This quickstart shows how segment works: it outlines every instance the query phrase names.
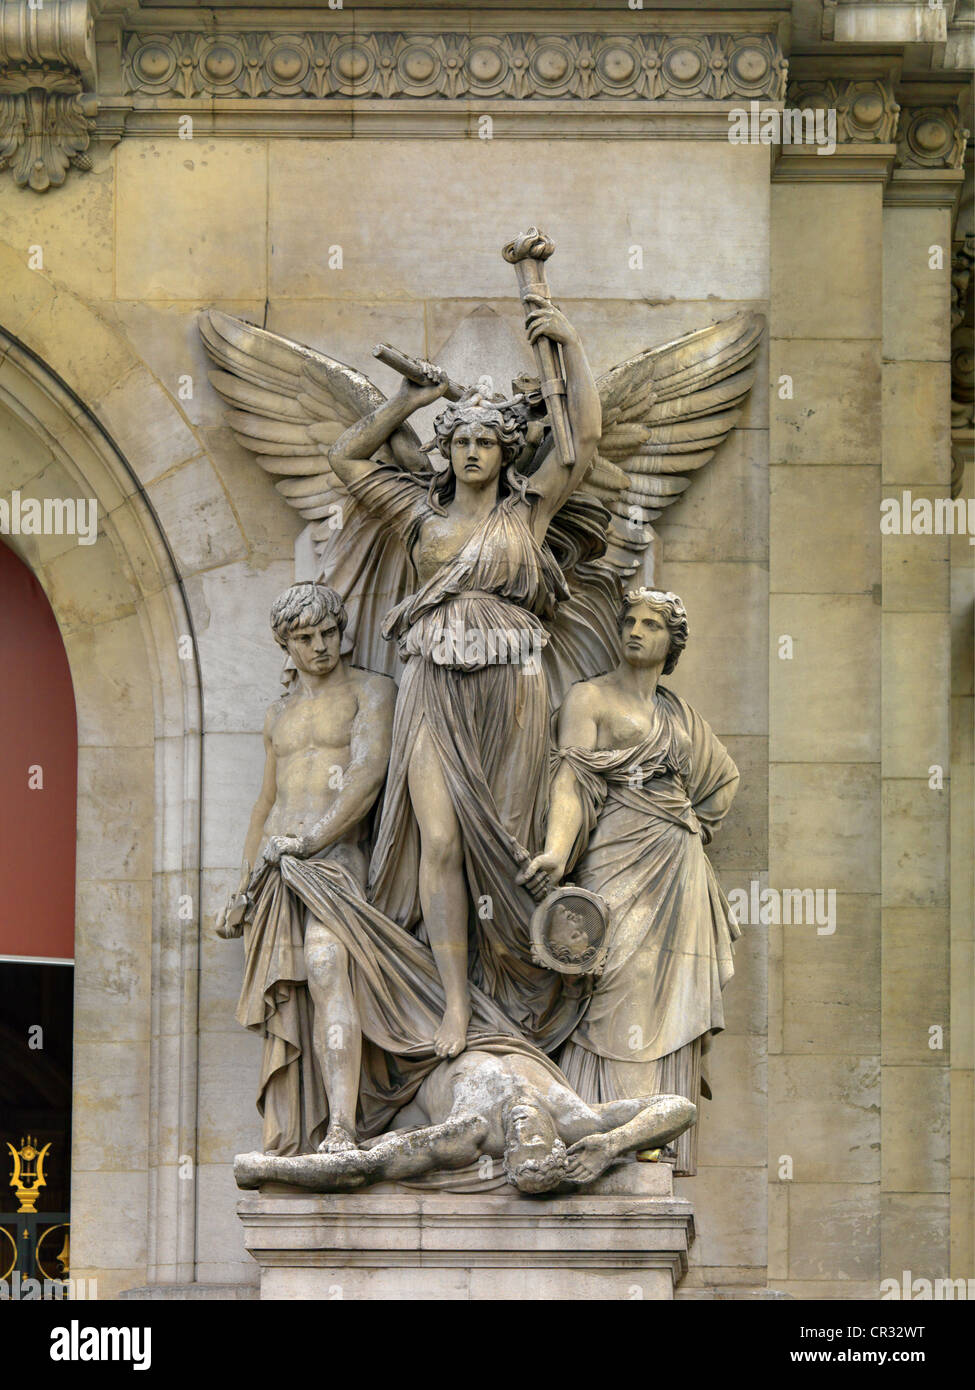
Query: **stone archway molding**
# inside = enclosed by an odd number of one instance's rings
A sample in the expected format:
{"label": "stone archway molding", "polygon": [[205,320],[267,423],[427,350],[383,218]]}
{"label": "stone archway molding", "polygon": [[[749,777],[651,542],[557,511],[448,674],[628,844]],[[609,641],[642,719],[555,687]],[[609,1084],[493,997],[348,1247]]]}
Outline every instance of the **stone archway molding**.
{"label": "stone archway molding", "polygon": [[[88,391],[145,368],[120,337],[86,306],[29,270],[10,248],[0,247],[6,278],[0,330],[0,400],[76,484],[79,494],[99,500],[99,542],[74,565],[79,585],[89,584],[80,604],[32,558],[29,537],[4,538],[36,571],[68,642],[80,724],[99,728],[99,745],[112,737],[112,710],[104,708],[108,686],[72,650],[70,640],[118,621],[119,594],[127,590],[142,642],[123,652],[133,687],[146,691],[148,799],[152,820],[150,921],[131,922],[134,937],[141,931],[152,967],[143,1037],[148,1041],[148,1093],[129,1114],[148,1121],[146,1215],[129,1213],[128,1235],[115,1240],[129,1252],[115,1260],[120,1283],[186,1283],[196,1279],[198,1030],[203,719],[201,673],[191,611],[173,551],[128,452],[139,453],[139,438],[114,437],[58,368],[69,363],[80,336],[87,331],[105,370],[96,383],[93,367],[72,374]],[[85,1237],[85,1226],[109,1225],[113,1188],[110,1161],[93,1175],[79,1166],[72,1180],[73,1251],[99,1247]],[[112,808],[92,803],[78,821],[79,879],[110,850]],[[79,891],[76,973],[78,987],[105,967],[103,959],[85,958],[84,893]],[[102,544],[122,577],[113,592],[101,593],[104,565],[84,568]],[[3,493],[30,482],[0,461]],[[158,411],[179,412],[156,383]],[[103,1262],[94,1254],[79,1261],[101,1275]],[[89,1077],[90,1086],[111,1087],[112,1077]],[[100,746],[92,751],[107,758],[113,750]],[[128,429],[135,436],[139,422],[134,417]]]}

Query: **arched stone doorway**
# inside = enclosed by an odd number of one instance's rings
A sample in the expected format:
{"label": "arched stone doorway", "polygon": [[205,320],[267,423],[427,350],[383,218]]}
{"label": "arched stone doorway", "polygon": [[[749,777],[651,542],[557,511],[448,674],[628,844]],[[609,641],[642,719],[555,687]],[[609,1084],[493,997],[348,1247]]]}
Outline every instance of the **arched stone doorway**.
{"label": "arched stone doorway", "polygon": [[[8,535],[5,539],[44,590],[61,632],[75,690],[78,726],[78,820],[75,929],[74,1130],[72,1149],[72,1276],[97,1279],[101,1298],[149,1281],[193,1280],[196,1256],[196,1183],[178,1181],[180,1159],[196,1154],[197,1003],[199,964],[199,832],[202,712],[192,620],[168,543],[123,450],[55,371],[15,337],[0,328],[0,496],[70,497],[96,500],[99,526],[94,544],[81,546],[74,535]],[[180,916],[178,904],[191,904],[190,917]]]}

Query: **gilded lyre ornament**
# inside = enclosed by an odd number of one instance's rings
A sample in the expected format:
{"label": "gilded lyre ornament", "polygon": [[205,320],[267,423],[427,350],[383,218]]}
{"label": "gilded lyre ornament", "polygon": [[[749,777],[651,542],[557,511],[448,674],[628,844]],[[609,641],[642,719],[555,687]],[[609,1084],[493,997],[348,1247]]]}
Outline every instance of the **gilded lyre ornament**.
{"label": "gilded lyre ornament", "polygon": [[50,1141],[38,1150],[37,1142],[28,1135],[26,1139],[21,1139],[20,1148],[15,1148],[8,1140],[7,1145],[13,1159],[13,1169],[9,1184],[16,1193],[19,1205],[17,1210],[22,1213],[35,1213],[40,1189],[47,1185],[44,1173],[45,1159],[51,1147]]}

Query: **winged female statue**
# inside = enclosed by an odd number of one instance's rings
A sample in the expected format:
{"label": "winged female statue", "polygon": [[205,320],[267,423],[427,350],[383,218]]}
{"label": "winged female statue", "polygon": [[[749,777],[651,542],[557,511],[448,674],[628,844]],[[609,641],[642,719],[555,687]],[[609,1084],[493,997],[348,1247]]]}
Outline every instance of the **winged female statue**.
{"label": "winged female statue", "polygon": [[[568,1037],[584,1012],[591,981],[555,973],[532,962],[529,923],[540,884],[515,882],[516,872],[543,844],[549,773],[551,712],[571,684],[604,672],[619,661],[617,618],[623,581],[635,573],[651,537],[646,525],[681,494],[732,428],[751,385],[763,320],[748,312],[638,355],[595,381],[576,331],[548,295],[524,291],[529,342],[561,345],[563,381],[526,382],[507,399],[473,389],[437,416],[434,441],[422,448],[408,418],[447,390],[446,374],[425,362],[389,401],[365,376],[337,360],[214,310],[202,315],[201,332],[216,369],[210,379],[231,408],[228,419],[237,440],[253,452],[290,503],[311,523],[322,576],[347,603],[353,662],[398,678],[391,760],[369,875],[370,901],[402,926],[426,931],[444,987],[447,1008],[434,1042],[441,1056],[454,1056],[464,1048],[469,1012],[469,979],[492,997],[525,1036],[549,1053]],[[572,449],[567,460],[553,437],[553,392],[561,392]],[[525,254],[550,255],[552,244],[532,228],[523,239]]]}

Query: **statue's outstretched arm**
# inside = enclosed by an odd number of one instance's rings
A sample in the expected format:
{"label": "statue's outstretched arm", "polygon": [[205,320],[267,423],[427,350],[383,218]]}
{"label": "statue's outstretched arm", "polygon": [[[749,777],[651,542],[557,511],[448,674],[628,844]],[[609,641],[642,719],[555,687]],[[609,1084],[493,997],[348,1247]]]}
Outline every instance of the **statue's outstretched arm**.
{"label": "statue's outstretched arm", "polygon": [[[536,873],[546,874],[554,885],[561,880],[584,827],[586,819],[582,793],[571,765],[563,761],[552,783],[544,850],[527,864],[517,877],[517,882],[523,882]],[[592,705],[592,693],[588,686],[580,684],[570,690],[559,714],[558,746],[593,750],[597,740],[597,724]]]}
{"label": "statue's outstretched arm", "polygon": [[638,1112],[626,1122],[582,1137],[569,1147],[567,1175],[572,1182],[589,1183],[618,1159],[632,1152],[661,1148],[685,1131],[696,1120],[697,1108],[692,1102],[679,1095],[663,1095],[650,1098],[639,1098],[629,1102],[612,1102],[590,1107],[604,1124],[614,1110],[619,1114],[622,1107],[635,1106]]}
{"label": "statue's outstretched arm", "polygon": [[563,465],[554,447],[547,453],[531,477],[532,490],[542,494],[539,512],[549,520],[589,471],[600,436],[602,416],[598,390],[578,333],[561,311],[541,295],[526,295],[526,302],[531,307],[525,321],[529,339],[533,344],[537,338],[544,337],[562,344],[566,387],[566,406],[575,459],[569,468]]}
{"label": "statue's outstretched arm", "polygon": [[[329,464],[337,476],[347,485],[366,481],[373,471],[372,457],[415,410],[442,396],[447,385],[447,374],[431,366],[429,384],[418,385],[404,378],[396,394],[347,429],[331,446],[328,453]],[[314,435],[316,427],[312,426],[309,431]]]}

